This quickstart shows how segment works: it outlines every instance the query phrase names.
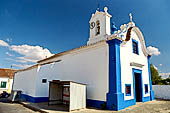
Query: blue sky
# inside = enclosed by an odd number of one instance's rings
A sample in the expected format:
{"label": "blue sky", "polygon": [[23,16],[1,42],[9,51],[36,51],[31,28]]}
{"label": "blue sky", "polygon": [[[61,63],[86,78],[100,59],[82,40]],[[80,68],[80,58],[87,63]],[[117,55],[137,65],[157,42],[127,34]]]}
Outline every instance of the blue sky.
{"label": "blue sky", "polygon": [[[160,51],[160,55],[152,55],[151,62],[157,67],[160,72],[166,73],[170,72],[170,62],[169,58],[170,54],[170,20],[169,22],[170,16],[170,1],[168,0],[59,0],[4,0],[0,0],[0,38],[1,42],[4,41],[9,45],[4,46],[0,46],[0,68],[10,68],[12,64],[14,68],[23,68],[24,66],[28,66],[34,63],[38,59],[45,55],[49,56],[53,54],[74,48],[85,45],[88,39],[89,35],[89,20],[92,13],[94,13],[99,3],[100,10],[103,10],[104,6],[108,6],[108,11],[112,16],[112,22],[113,20],[118,28],[119,28],[121,24],[126,24],[129,20],[129,13],[132,12],[133,16],[133,20],[143,33],[147,46],[152,46],[156,48]],[[35,56],[34,55],[38,52],[40,53]]]}

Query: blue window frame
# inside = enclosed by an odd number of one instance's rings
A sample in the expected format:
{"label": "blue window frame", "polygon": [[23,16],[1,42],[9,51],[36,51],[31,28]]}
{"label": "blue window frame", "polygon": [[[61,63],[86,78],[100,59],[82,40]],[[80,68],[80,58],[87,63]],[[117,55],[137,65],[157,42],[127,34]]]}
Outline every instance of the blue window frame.
{"label": "blue window frame", "polygon": [[125,84],[125,90],[126,96],[131,96],[131,84]]}
{"label": "blue window frame", "polygon": [[133,39],[132,40],[132,47],[133,51],[132,49],[133,53],[134,53],[138,55],[139,55],[138,43],[139,42]]}
{"label": "blue window frame", "polygon": [[149,93],[148,92],[148,84],[145,84],[145,94]]}

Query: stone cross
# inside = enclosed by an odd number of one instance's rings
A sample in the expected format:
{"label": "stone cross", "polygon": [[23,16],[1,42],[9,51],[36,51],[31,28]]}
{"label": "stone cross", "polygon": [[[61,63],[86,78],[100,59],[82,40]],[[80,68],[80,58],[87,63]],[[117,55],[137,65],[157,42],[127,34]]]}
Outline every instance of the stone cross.
{"label": "stone cross", "polygon": [[129,14],[130,20],[132,23],[132,18],[133,18],[131,13]]}

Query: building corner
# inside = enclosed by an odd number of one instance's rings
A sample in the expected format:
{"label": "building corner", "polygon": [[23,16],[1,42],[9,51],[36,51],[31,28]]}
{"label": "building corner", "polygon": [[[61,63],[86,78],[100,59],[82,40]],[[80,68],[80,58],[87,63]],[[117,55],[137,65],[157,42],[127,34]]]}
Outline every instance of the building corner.
{"label": "building corner", "polygon": [[150,91],[150,101],[151,101],[155,99],[154,96],[154,91],[152,89],[152,83],[151,76],[150,63],[150,58],[151,56],[149,54],[147,58],[148,62],[148,67],[149,77]]}

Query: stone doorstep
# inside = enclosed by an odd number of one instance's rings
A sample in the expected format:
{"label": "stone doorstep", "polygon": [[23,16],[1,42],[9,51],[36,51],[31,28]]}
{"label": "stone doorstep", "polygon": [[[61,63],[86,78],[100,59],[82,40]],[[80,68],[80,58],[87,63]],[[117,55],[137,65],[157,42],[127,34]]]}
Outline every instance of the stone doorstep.
{"label": "stone doorstep", "polygon": [[40,112],[41,113],[50,113],[42,109],[35,105],[31,104],[27,102],[18,101],[20,102],[17,102],[27,108],[31,109],[31,110]]}

